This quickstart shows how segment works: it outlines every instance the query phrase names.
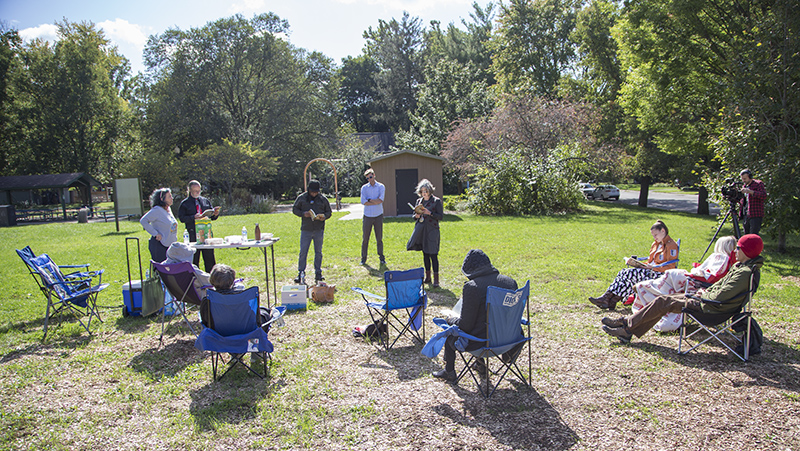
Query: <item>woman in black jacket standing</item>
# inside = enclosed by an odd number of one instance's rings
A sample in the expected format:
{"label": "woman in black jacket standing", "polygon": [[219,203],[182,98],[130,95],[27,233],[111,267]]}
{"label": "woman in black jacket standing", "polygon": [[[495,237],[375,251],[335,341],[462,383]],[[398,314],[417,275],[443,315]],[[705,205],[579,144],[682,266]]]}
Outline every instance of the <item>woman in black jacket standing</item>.
{"label": "woman in black jacket standing", "polygon": [[426,272],[426,277],[424,283],[431,283],[431,272],[433,272],[433,287],[439,287],[439,266],[438,255],[440,244],[440,234],[439,223],[443,218],[443,204],[441,199],[433,195],[434,188],[429,180],[423,178],[418,184],[416,188],[416,192],[419,197],[416,203],[414,217],[422,223],[422,250],[424,258],[424,265]]}

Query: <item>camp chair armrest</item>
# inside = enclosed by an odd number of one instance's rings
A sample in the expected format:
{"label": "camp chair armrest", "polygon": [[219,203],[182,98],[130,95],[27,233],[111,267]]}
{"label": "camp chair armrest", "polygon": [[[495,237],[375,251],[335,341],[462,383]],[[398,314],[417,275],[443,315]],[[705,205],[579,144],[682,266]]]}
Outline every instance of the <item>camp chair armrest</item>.
{"label": "camp chair armrest", "polygon": [[[458,328],[458,336],[466,338],[469,340],[479,342],[488,342],[488,338],[479,338],[469,334],[465,332]],[[443,329],[445,329],[449,327],[454,326],[447,323],[446,319],[437,317],[433,318],[433,323]]]}
{"label": "camp chair armrest", "polygon": [[57,285],[71,286],[85,282],[91,283],[91,278],[81,278],[79,279],[73,279],[62,281],[50,282],[46,283],[47,287],[51,288]]}
{"label": "camp chair armrest", "polygon": [[278,315],[270,317],[270,320],[260,325],[261,328],[274,322],[283,317],[287,309],[287,308],[283,306],[279,306],[272,309],[272,311],[276,311]]}
{"label": "camp chair armrest", "polygon": [[383,296],[382,296],[369,292],[357,287],[352,287],[351,290],[360,294],[365,297],[368,296],[386,302],[387,298]]}
{"label": "camp chair armrest", "polygon": [[89,264],[83,264],[79,265],[58,265],[59,268],[87,268],[91,265]]}
{"label": "camp chair armrest", "polygon": [[522,325],[526,326],[530,324],[530,323],[529,319],[525,318],[521,318],[520,323]]}
{"label": "camp chair armrest", "polygon": [[687,293],[686,297],[696,300],[700,301],[700,302],[709,304],[718,305],[724,304],[724,302],[715,300],[705,299],[694,295],[688,294]]}
{"label": "camp chair armrest", "polygon": [[659,264],[651,265],[651,268],[657,268],[661,267],[675,263],[679,262],[679,259],[673,259]]}

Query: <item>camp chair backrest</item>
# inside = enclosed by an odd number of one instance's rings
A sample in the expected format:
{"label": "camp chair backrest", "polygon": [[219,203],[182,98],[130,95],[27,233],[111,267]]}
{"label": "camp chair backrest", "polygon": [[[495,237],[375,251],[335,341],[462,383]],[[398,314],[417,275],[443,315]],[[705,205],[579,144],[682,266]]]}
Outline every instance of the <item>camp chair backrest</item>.
{"label": "camp chair backrest", "polygon": [[206,291],[209,304],[209,309],[214,325],[213,329],[222,336],[229,336],[250,333],[258,327],[259,293],[258,287],[252,287],[238,293],[223,294],[210,290]]}
{"label": "camp chair backrest", "polygon": [[423,287],[424,271],[422,267],[404,271],[385,271],[384,276],[386,287],[387,309],[391,310],[407,308],[419,304],[420,299],[424,294]]}
{"label": "camp chair backrest", "polygon": [[514,291],[491,286],[487,290],[487,347],[494,348],[517,343],[520,339],[521,330],[520,323],[529,297],[530,283],[529,280],[522,289]]}
{"label": "camp chair backrest", "polygon": [[186,302],[191,304],[200,305],[201,301],[200,297],[193,284],[195,277],[194,269],[191,262],[184,262],[169,264],[163,264],[150,261],[159,273],[162,281],[172,297],[180,301]]}
{"label": "camp chair backrest", "polygon": [[73,288],[73,284],[65,283],[66,280],[58,267],[46,253],[45,253],[29,260],[42,278],[43,282],[54,290],[61,299],[71,298],[74,292]]}

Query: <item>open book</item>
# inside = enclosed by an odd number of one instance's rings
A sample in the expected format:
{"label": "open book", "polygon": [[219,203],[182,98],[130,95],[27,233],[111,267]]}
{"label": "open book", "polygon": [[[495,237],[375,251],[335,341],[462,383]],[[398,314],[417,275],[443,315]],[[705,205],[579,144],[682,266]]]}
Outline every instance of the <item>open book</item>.
{"label": "open book", "polygon": [[637,260],[637,259],[630,257],[624,257],[623,260],[625,264],[631,267],[638,268],[645,268],[645,269],[649,267],[650,266],[645,263]]}
{"label": "open book", "polygon": [[221,206],[217,206],[212,209],[207,209],[201,214],[205,217],[209,217],[218,215],[221,210]]}

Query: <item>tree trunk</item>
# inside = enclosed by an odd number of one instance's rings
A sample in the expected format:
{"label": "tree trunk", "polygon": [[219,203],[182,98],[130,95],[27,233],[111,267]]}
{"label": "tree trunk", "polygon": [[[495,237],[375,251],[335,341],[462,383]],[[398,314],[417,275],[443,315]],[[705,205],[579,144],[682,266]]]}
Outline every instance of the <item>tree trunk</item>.
{"label": "tree trunk", "polygon": [[640,179],[640,192],[638,202],[638,206],[646,208],[647,207],[649,192],[649,188],[651,181],[651,176],[642,176]]}
{"label": "tree trunk", "polygon": [[698,194],[697,215],[709,215],[708,192],[707,188],[704,186],[700,186]]}
{"label": "tree trunk", "polygon": [[780,253],[785,253],[787,252],[786,245],[786,232],[782,232],[778,234],[778,246],[777,251]]}

